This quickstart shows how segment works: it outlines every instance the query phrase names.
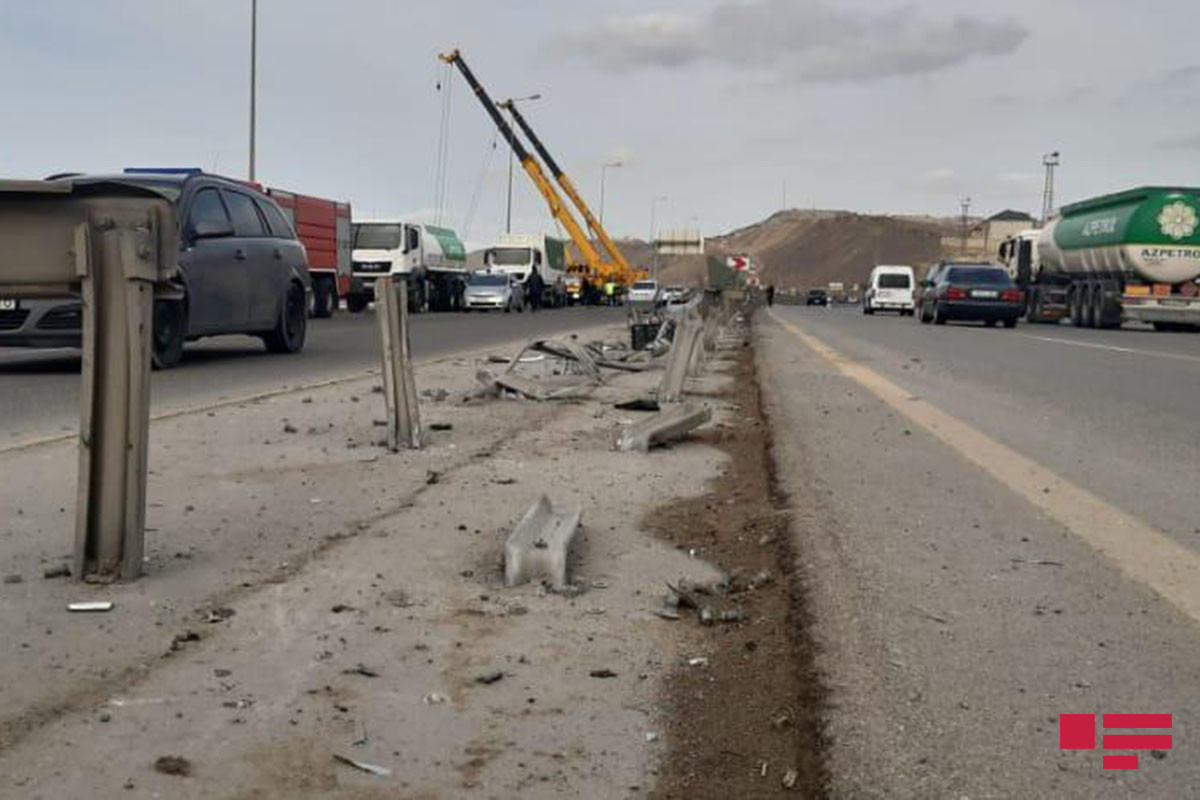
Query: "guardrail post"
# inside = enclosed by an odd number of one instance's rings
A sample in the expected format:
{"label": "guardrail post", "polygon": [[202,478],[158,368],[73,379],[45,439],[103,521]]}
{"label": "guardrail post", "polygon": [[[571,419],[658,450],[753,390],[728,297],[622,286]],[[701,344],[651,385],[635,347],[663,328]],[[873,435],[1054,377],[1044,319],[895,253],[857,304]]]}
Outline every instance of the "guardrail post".
{"label": "guardrail post", "polygon": [[411,352],[408,328],[407,285],[404,279],[397,280],[390,276],[384,276],[377,279],[375,284],[376,310],[381,332],[382,372],[386,411],[388,448],[395,453],[403,446],[418,450],[421,446],[421,433],[417,395],[411,360]]}
{"label": "guardrail post", "polygon": [[149,415],[150,372],[154,285],[158,271],[157,234],[146,214],[97,215],[76,228],[74,254],[81,285],[83,344],[77,516],[73,572],[77,579],[91,582],[132,581],[142,573],[144,548]]}
{"label": "guardrail post", "polygon": [[685,383],[692,366],[693,355],[701,330],[701,324],[698,313],[695,308],[689,307],[677,322],[671,347],[658,393],[659,402],[677,402],[682,396]]}

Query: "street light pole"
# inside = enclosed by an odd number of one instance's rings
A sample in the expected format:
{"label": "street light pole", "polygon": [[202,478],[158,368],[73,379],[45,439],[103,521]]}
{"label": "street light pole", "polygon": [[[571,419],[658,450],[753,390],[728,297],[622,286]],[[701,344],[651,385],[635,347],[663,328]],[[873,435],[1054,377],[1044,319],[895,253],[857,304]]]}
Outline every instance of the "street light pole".
{"label": "street light pole", "polygon": [[256,171],[256,87],[257,35],[257,0],[251,0],[251,41],[250,64],[249,133],[249,162],[248,177],[251,182],[255,181]]}
{"label": "street light pole", "polygon": [[[506,233],[511,233],[513,190],[514,154],[513,148],[510,141],[507,186],[506,221]],[[519,98],[511,98],[504,103],[497,104],[503,108],[508,104],[514,104],[520,102],[537,100],[541,98],[540,92]],[[511,113],[509,111],[510,127],[514,122]]]}
{"label": "street light pole", "polygon": [[1060,155],[1059,150],[1043,155],[1043,164],[1045,168],[1045,179],[1041,222],[1044,227],[1053,211],[1054,205],[1054,170],[1060,163]]}
{"label": "street light pole", "polygon": [[602,228],[603,226],[605,203],[605,182],[606,170],[609,168],[617,168],[623,166],[623,162],[619,161],[612,162],[607,162],[602,164],[602,169],[600,191],[599,222]]}
{"label": "street light pole", "polygon": [[668,199],[666,196],[654,196],[651,201],[650,229],[649,242],[652,249],[652,273],[655,280],[658,280],[658,270],[659,266],[658,251],[655,241],[655,221],[657,204]]}
{"label": "street light pole", "polygon": [[963,197],[960,201],[962,216],[962,244],[961,248],[964,254],[966,253],[969,234],[969,210],[972,201],[970,197]]}

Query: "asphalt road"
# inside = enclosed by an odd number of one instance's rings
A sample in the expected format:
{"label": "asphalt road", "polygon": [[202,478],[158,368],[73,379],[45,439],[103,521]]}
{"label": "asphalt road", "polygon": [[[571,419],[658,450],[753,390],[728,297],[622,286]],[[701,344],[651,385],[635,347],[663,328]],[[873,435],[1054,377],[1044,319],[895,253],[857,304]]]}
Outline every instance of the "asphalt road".
{"label": "asphalt road", "polygon": [[[828,692],[829,762],[835,797],[994,797],[1067,798],[1195,796],[1200,777],[1200,498],[1195,488],[1200,469],[1195,413],[1200,392],[1200,335],[1022,325],[1011,331],[967,325],[922,326],[910,318],[861,315],[856,309],[776,308],[760,327],[766,403],[773,424],[779,483],[794,507],[797,547]],[[1060,750],[1059,714],[1172,713],[1172,748],[1108,750],[1114,754],[1141,754],[1137,771],[1104,770],[1099,749]]]}
{"label": "asphalt road", "polygon": [[[197,405],[352,374],[379,366],[378,329],[373,311],[358,315],[343,312],[327,320],[311,320],[306,348],[296,356],[269,355],[259,340],[241,336],[216,337],[189,344],[179,368],[152,374],[153,412]],[[33,438],[78,429],[79,354],[74,350],[36,350],[0,348],[0,446]],[[415,359],[424,360],[490,344],[501,346],[539,335],[548,335],[621,320],[624,310],[598,307],[561,309],[519,314],[485,313],[420,315],[412,317],[411,339]]]}

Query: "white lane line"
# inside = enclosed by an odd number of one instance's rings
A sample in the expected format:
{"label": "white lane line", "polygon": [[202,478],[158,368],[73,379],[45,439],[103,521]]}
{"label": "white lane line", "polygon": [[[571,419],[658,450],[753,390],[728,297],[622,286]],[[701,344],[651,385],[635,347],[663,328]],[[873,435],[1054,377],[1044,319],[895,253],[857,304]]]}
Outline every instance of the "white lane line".
{"label": "white lane line", "polygon": [[920,399],[864,365],[846,358],[816,337],[772,313],[783,328],[833,364],[841,372],[879,397],[887,404],[996,479],[1095,549],[1131,578],[1146,585],[1193,620],[1200,623],[1200,554],[1178,543],[1148,525],[949,414]]}
{"label": "white lane line", "polygon": [[1102,344],[1028,334],[1018,334],[1026,338],[1042,341],[1088,348],[1099,349],[1128,354],[1141,355],[1160,358],[1200,363],[1200,356],[1194,356],[1183,354],[1175,354]]}

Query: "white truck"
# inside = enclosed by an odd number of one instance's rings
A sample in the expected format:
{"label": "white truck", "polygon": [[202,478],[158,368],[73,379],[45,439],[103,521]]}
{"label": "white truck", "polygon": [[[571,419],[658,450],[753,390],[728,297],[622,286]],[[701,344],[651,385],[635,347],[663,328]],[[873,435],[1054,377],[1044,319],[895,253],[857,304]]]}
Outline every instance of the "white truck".
{"label": "white truck", "polygon": [[566,278],[566,254],[563,240],[539,234],[511,234],[505,233],[500,235],[496,243],[484,252],[485,267],[488,271],[512,274],[523,289],[535,267],[543,280],[544,287],[542,306],[560,306],[565,304],[567,299]]}
{"label": "white truck", "polygon": [[353,223],[352,262],[357,291],[347,296],[347,308],[353,312],[361,312],[374,298],[374,281],[382,275],[401,276],[407,279],[409,306],[411,312],[455,310],[461,307],[463,287],[467,274],[465,248],[454,231],[436,226],[395,221],[360,220]]}

